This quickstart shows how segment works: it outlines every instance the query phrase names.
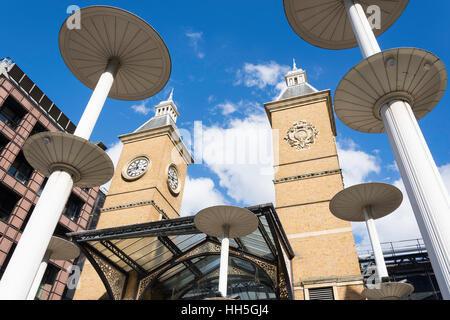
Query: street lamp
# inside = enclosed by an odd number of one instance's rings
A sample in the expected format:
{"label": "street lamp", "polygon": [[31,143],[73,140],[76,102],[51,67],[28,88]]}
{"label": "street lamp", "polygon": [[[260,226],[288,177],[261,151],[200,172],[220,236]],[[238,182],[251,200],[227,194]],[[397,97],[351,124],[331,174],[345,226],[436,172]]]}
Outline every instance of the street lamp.
{"label": "street lamp", "polygon": [[[400,16],[408,4],[409,0],[372,0],[368,6],[368,1],[350,0],[284,0],[286,14],[291,25],[298,35],[313,44],[328,49],[344,49],[353,47],[359,44],[364,59],[347,74],[337,88],[334,101],[337,116],[348,126],[361,132],[372,133],[386,132],[388,137],[420,230],[426,246],[442,294],[445,300],[450,299],[450,231],[450,198],[417,121],[425,116],[438,104],[444,93],[447,83],[447,72],[442,62],[433,54],[424,50],[415,48],[403,48],[381,51],[375,37],[388,29]],[[378,10],[381,15],[380,28],[373,31],[364,9]]]}
{"label": "street lamp", "polygon": [[75,244],[71,242],[58,237],[53,236],[51,240],[41,264],[28,295],[27,300],[34,300],[48,265],[48,262],[51,260],[68,261],[77,258],[80,254],[80,250]]}
{"label": "street lamp", "polygon": [[350,187],[342,191],[335,196],[330,203],[330,211],[339,219],[351,222],[360,222],[365,221],[366,223],[376,263],[378,282],[375,288],[366,288],[363,292],[363,296],[370,299],[387,300],[398,300],[403,297],[409,296],[415,288],[410,284],[398,282],[390,282],[388,273],[381,246],[375,226],[375,220],[385,217],[395,211],[401,204],[403,200],[403,196],[400,190],[391,185],[380,183],[368,183]]}
{"label": "street lamp", "polygon": [[29,292],[69,196],[74,186],[91,187],[102,185],[112,178],[114,171],[113,162],[102,149],[88,141],[108,96],[114,99],[132,101],[145,99],[157,93],[166,85],[171,73],[171,62],[169,52],[163,41],[154,29],[140,18],[122,9],[105,6],[92,6],[80,10],[81,18],[81,29],[71,29],[65,21],[60,31],[59,41],[61,54],[67,66],[78,79],[94,91],[74,134],[47,132],[36,135],[27,141],[23,149],[25,156],[34,169],[49,177],[46,185],[0,283],[0,300],[25,300]]}
{"label": "street lamp", "polygon": [[255,214],[246,209],[229,206],[217,206],[202,210],[195,216],[194,221],[196,228],[207,235],[213,237],[222,238],[221,247],[220,273],[219,276],[219,291],[223,298],[227,298],[228,261],[229,257],[229,239],[244,237],[255,231],[258,227],[259,221]]}

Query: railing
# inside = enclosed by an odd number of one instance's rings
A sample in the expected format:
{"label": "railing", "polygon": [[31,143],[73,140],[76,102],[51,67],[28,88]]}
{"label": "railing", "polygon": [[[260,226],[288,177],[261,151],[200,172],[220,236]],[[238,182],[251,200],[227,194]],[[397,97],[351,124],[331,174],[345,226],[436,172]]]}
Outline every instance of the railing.
{"label": "railing", "polygon": [[[423,239],[413,239],[411,240],[406,240],[402,241],[390,242],[381,243],[382,250],[385,257],[394,257],[398,255],[409,254],[422,254],[427,253],[426,247],[424,243]],[[360,259],[368,259],[373,257],[373,249],[369,246],[365,246],[361,247],[357,247],[357,254]]]}

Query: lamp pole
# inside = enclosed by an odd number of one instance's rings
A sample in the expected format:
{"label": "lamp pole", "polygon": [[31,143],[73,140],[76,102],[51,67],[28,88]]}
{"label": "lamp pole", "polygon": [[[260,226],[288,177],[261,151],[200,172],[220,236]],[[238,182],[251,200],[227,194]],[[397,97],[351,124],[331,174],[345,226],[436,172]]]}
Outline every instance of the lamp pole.
{"label": "lamp pole", "polygon": [[[398,166],[420,230],[426,244],[427,249],[443,298],[450,301],[450,199],[440,174],[409,103],[405,100],[399,100],[394,98],[383,105],[380,114]],[[345,0],[345,7],[363,56],[365,59],[381,51],[372,29],[361,5],[357,0]],[[395,63],[394,59],[384,63]]]}

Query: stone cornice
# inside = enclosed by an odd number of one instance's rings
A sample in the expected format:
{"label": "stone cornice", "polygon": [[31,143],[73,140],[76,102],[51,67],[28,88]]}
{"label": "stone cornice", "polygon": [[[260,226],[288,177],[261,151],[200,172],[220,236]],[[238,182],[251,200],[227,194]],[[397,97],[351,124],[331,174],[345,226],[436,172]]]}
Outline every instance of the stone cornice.
{"label": "stone cornice", "polygon": [[189,151],[182,140],[179,134],[172,125],[168,125],[162,127],[141,131],[119,136],[119,139],[125,144],[145,140],[166,135],[168,136],[183,158],[187,164],[193,164],[194,160]]}
{"label": "stone cornice", "polygon": [[272,125],[272,113],[278,111],[294,108],[310,105],[314,103],[322,102],[326,102],[328,109],[329,116],[332,130],[334,136],[337,136],[336,126],[335,121],[332,102],[331,97],[331,90],[324,90],[318,92],[298,97],[291,98],[283,100],[271,102],[264,104],[265,109],[271,125]]}
{"label": "stone cornice", "polygon": [[289,177],[277,179],[273,181],[275,185],[276,184],[284,183],[294,181],[310,179],[318,177],[328,176],[329,175],[342,174],[342,170],[341,169],[337,169],[335,170],[330,170],[321,172],[305,174],[302,175]]}
{"label": "stone cornice", "polygon": [[309,279],[301,281],[294,283],[295,288],[296,287],[305,287],[312,286],[320,284],[329,284],[333,283],[338,284],[342,284],[340,285],[350,282],[359,282],[363,285],[363,279],[362,275],[353,275],[355,276],[339,277],[333,277],[323,278]]}
{"label": "stone cornice", "polygon": [[101,213],[108,212],[123,210],[133,208],[151,205],[163,216],[167,219],[170,219],[170,217],[152,200],[148,201],[144,201],[136,203],[131,203],[112,207],[106,208],[101,209]]}

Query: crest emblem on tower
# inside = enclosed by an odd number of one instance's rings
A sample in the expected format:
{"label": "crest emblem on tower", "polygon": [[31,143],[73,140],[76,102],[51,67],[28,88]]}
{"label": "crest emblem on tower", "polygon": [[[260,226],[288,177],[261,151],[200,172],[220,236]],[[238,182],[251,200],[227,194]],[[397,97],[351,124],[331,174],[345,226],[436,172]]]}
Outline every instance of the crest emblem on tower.
{"label": "crest emblem on tower", "polygon": [[312,145],[316,142],[318,138],[319,132],[312,124],[305,121],[294,122],[293,126],[288,130],[287,135],[284,140],[288,142],[291,147],[295,148],[299,151],[306,150],[310,149]]}

